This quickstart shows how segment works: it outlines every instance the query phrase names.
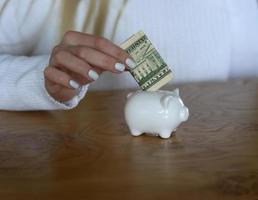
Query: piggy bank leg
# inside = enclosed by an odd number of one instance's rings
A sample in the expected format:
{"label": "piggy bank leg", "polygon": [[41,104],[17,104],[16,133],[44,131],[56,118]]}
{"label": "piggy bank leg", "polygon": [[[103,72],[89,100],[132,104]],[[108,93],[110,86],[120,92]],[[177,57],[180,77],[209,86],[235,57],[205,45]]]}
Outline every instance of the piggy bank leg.
{"label": "piggy bank leg", "polygon": [[131,135],[136,136],[138,136],[142,134],[141,132],[135,129],[130,128]]}
{"label": "piggy bank leg", "polygon": [[171,135],[171,131],[167,130],[163,131],[161,131],[159,135],[160,137],[165,139],[170,137]]}

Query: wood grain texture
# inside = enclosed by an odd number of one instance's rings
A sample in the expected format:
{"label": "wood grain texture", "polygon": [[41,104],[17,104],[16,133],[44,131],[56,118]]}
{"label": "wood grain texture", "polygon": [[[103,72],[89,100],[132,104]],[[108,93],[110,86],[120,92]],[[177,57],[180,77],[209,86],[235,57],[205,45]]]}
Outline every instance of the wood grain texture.
{"label": "wood grain texture", "polygon": [[258,200],[258,81],[232,81],[224,83],[203,83],[183,85],[179,86],[181,95],[190,112],[190,120],[181,125],[176,133],[172,138],[164,140],[157,137],[145,136],[131,137],[123,117],[123,109],[128,91],[95,92],[89,93],[76,109],[69,111],[39,112],[0,112],[0,200],[60,199],[64,200],[77,199],[124,199],[176,199],[187,200],[247,199]]}

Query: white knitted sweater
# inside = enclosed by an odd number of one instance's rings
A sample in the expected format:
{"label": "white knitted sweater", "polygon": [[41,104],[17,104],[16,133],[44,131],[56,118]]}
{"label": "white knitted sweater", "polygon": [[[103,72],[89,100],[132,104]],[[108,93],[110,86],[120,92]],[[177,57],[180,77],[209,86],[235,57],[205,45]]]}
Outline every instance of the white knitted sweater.
{"label": "white knitted sweater", "polygon": [[[167,62],[171,66],[176,77],[174,82],[186,82],[210,80],[225,80],[232,76],[258,74],[258,21],[257,2],[253,0],[196,0],[192,1],[182,0],[129,0],[119,22],[114,40],[118,45],[129,36],[140,29],[145,31],[149,36]],[[1,12],[0,23],[0,110],[42,110],[69,109],[75,107],[85,95],[88,86],[83,86],[78,96],[65,104],[57,102],[49,96],[45,89],[44,84],[43,70],[48,64],[50,52],[57,40],[59,17],[59,4],[61,0],[14,0],[8,1],[0,0],[0,8]],[[136,83],[128,73],[120,75],[114,75],[110,73],[105,73],[96,82],[91,85],[91,89],[116,89],[136,87]],[[112,0],[106,21],[104,36],[110,38],[115,18],[120,6],[121,0]],[[76,30],[81,30],[83,19],[87,13],[88,0],[81,0],[76,16]]]}

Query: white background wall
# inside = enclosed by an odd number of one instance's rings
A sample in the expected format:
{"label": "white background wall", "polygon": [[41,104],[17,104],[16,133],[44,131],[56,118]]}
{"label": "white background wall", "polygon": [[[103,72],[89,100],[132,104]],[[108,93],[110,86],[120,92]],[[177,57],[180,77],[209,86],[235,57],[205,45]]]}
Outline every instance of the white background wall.
{"label": "white background wall", "polygon": [[[258,76],[258,12],[256,0],[179,0],[163,0],[159,1],[155,0],[130,0],[119,23],[115,39],[115,42],[119,44],[132,34],[136,32],[140,29],[144,30],[172,69],[176,78],[170,83],[212,80],[226,80],[233,77],[245,77]],[[107,73],[91,86],[91,89],[114,89],[134,87],[136,86],[135,82],[129,74],[124,74],[117,76]],[[116,10],[115,6],[113,6],[112,10]]]}

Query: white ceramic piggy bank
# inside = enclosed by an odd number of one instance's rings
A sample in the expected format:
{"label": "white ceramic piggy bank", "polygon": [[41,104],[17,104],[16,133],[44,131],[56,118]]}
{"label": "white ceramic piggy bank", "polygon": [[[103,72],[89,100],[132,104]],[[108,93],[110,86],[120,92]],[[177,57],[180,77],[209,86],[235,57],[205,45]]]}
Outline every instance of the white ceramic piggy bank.
{"label": "white ceramic piggy bank", "polygon": [[169,138],[179,125],[182,122],[187,120],[189,115],[188,109],[183,103],[179,95],[179,90],[177,89],[173,91],[163,91],[159,90],[154,92],[144,91],[139,91],[132,93],[128,94],[126,103],[125,108],[125,118],[128,126],[132,135],[137,136],[141,135],[143,133],[149,133],[154,135],[158,135],[163,138]]}

